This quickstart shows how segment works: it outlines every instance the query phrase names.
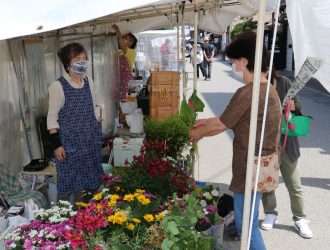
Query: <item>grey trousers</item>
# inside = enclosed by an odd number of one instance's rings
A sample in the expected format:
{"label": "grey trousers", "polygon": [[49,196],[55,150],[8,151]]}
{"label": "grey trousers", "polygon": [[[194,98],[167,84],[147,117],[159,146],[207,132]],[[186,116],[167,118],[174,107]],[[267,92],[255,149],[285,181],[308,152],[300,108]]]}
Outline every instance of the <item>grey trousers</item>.
{"label": "grey trousers", "polygon": [[[289,193],[292,215],[293,213],[293,220],[298,220],[306,217],[304,209],[303,192],[300,177],[300,173],[297,167],[297,161],[293,163],[285,151],[284,153],[283,151],[280,169],[282,177],[284,181],[286,187]],[[278,214],[276,210],[277,205],[276,200],[275,192],[274,191],[263,195],[262,201],[263,205],[265,214],[273,213],[274,214]]]}

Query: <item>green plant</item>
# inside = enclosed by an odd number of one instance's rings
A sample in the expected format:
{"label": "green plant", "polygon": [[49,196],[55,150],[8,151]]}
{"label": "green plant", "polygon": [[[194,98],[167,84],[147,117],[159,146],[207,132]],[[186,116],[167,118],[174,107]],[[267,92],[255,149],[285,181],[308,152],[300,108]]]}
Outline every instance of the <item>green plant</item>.
{"label": "green plant", "polygon": [[215,243],[215,239],[209,236],[205,237],[195,230],[195,226],[198,220],[204,217],[204,213],[197,197],[197,194],[194,190],[192,193],[185,195],[180,200],[175,193],[173,197],[168,206],[169,212],[165,217],[160,223],[161,226],[165,234],[165,238],[160,246],[164,250],[183,250],[181,249],[191,250],[203,248],[204,249],[214,249]]}
{"label": "green plant", "polygon": [[182,118],[182,117],[178,115],[174,115],[162,121],[151,119],[145,122],[144,128],[146,133],[146,138],[153,141],[158,140],[166,141],[166,145],[171,150],[167,154],[171,157],[175,159],[179,158],[182,150],[186,145],[190,145],[189,138],[189,127]]}
{"label": "green plant", "polygon": [[137,187],[143,188],[148,192],[156,195],[165,200],[175,192],[181,196],[191,191],[195,185],[193,179],[186,170],[179,169],[176,165],[176,161],[166,155],[171,149],[167,146],[166,146],[164,141],[146,141],[141,149],[141,153],[139,156],[135,157],[133,161],[127,169],[124,175],[122,175],[121,182],[122,189],[124,189],[128,192],[132,192]]}
{"label": "green plant", "polygon": [[235,25],[230,34],[231,38],[235,38],[238,35],[243,32],[255,30],[257,26],[257,21],[253,21],[253,19],[251,18],[247,18],[243,17],[242,19],[241,17],[241,22]]}
{"label": "green plant", "polygon": [[193,126],[197,117],[197,112],[203,112],[203,110],[205,106],[201,99],[197,96],[197,92],[195,88],[192,94],[188,100],[188,103],[185,97],[183,99],[181,103],[180,116],[186,123],[189,127],[190,128]]}

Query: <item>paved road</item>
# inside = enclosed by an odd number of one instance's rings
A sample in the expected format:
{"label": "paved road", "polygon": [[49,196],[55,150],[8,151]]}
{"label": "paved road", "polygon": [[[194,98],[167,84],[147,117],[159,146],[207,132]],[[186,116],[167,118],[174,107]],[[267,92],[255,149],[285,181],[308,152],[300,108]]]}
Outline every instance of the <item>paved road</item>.
{"label": "paved road", "polygon": [[[304,192],[306,212],[311,221],[311,225],[314,235],[313,239],[303,239],[298,235],[293,227],[292,219],[288,194],[283,181],[276,192],[278,205],[279,218],[279,222],[273,230],[269,231],[261,231],[268,250],[278,250],[282,249],[291,250],[313,249],[322,250],[326,250],[330,249],[330,160],[330,95],[322,90],[322,88],[310,88],[306,87],[299,93],[299,97],[302,104],[304,114],[312,115],[313,119],[309,136],[301,138],[301,157],[298,164],[300,168]],[[203,181],[218,183],[223,192],[229,193],[228,188],[231,178],[232,138],[233,136],[231,131],[227,131],[219,135],[212,137],[206,138],[199,142],[199,152],[200,156],[197,165],[197,178]],[[203,118],[221,114],[238,87],[243,85],[233,78],[231,67],[228,62],[222,62],[219,60],[213,63],[212,81],[198,80],[198,91],[206,105],[206,110],[198,117]],[[226,239],[224,242],[224,249],[229,250],[239,249],[240,243]],[[189,78],[188,87],[192,87],[192,67],[188,62],[187,69]],[[260,220],[264,217],[261,205],[260,210]]]}

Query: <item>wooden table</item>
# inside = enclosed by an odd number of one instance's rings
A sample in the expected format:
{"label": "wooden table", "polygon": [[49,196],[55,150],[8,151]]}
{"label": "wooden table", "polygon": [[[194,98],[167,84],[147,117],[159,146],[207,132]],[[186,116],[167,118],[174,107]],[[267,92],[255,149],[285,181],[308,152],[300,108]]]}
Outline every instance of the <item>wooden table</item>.
{"label": "wooden table", "polygon": [[[21,171],[22,174],[28,175],[32,175],[33,177],[32,190],[34,190],[35,186],[36,178],[38,175],[49,176],[56,176],[56,168],[54,166],[50,165],[48,165],[45,169],[38,171]],[[44,185],[46,183],[44,183],[39,186],[38,187],[37,189]]]}

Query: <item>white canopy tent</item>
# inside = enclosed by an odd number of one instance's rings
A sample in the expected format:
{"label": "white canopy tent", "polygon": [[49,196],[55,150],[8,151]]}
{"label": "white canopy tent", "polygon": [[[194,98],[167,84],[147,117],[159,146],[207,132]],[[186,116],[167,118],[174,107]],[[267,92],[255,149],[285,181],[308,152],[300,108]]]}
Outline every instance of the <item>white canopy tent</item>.
{"label": "white canopy tent", "polygon": [[[61,0],[53,2],[34,0],[25,2],[15,0],[1,3],[2,14],[0,20],[2,24],[0,28],[0,40],[6,40],[23,36],[28,37],[39,37],[58,36],[69,33],[76,34],[80,32],[90,32],[94,34],[111,32],[111,23],[118,23],[123,32],[129,31],[134,32],[180,24],[193,24],[196,16],[192,13],[198,10],[199,18],[199,28],[221,34],[236,16],[250,16],[256,13],[259,8],[257,0],[243,0],[239,1],[231,0],[220,1],[216,0],[186,1],[183,6],[182,1],[168,0],[155,1],[151,0],[143,0],[137,1],[129,0],[121,1],[99,0],[93,1],[83,0],[78,3],[67,0]],[[320,0],[311,2],[306,0],[301,1],[293,0],[288,2],[288,13],[296,56],[296,70],[301,66],[308,53],[324,54],[323,44],[328,44],[330,32],[323,31],[315,35],[316,26],[329,30],[329,22],[323,22],[322,17],[326,20],[330,13],[330,4]],[[325,58],[325,63],[316,76],[329,91],[330,87],[328,80],[330,78],[330,71],[325,69],[329,59]],[[252,148],[249,155],[250,168],[252,165],[252,158],[254,154],[254,144],[252,140],[249,144]],[[246,249],[246,230],[243,230],[242,245],[241,249]],[[264,15],[265,1],[261,0],[260,14]],[[258,47],[259,49],[263,29],[258,31]],[[260,95],[257,87],[253,93],[253,99]],[[255,120],[251,120],[251,131],[256,128]],[[259,82],[260,76],[255,74],[254,83]],[[310,23],[307,25],[302,22],[307,16]],[[273,1],[269,1],[269,8],[274,8]],[[180,21],[181,13],[185,13],[184,19]],[[313,20],[311,23],[310,12],[312,8]],[[255,56],[257,65],[258,61],[259,56]],[[299,41],[305,41],[302,47]],[[4,47],[2,42],[0,41],[0,48]],[[9,70],[13,70],[10,66],[5,67]],[[263,23],[259,22],[259,28]],[[246,208],[250,205],[245,203]],[[258,103],[253,102],[253,106]],[[0,66],[6,65],[1,63]]]}

